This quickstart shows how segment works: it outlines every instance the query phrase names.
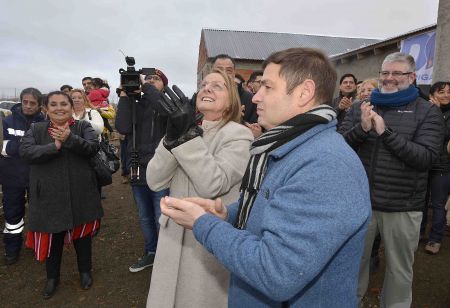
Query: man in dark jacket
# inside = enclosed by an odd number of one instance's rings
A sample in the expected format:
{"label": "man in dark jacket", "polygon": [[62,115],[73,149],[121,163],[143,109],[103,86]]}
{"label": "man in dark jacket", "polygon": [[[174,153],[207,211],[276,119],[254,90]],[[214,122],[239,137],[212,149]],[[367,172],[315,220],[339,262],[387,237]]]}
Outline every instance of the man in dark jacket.
{"label": "man in dark jacket", "polygon": [[386,272],[380,301],[382,307],[411,307],[414,253],[418,247],[420,225],[427,186],[428,169],[438,157],[442,147],[444,126],[442,114],[437,107],[419,97],[417,89],[412,85],[415,79],[415,63],[412,56],[398,52],[389,55],[384,59],[380,74],[380,89],[373,90],[369,102],[354,103],[349,110],[339,130],[347,141],[357,152],[365,167],[369,179],[373,216],[367,233],[359,277],[358,295],[360,302],[366,291],[369,279],[369,261],[374,238],[379,231],[385,248]]}
{"label": "man in dark jacket", "polygon": [[[127,150],[127,165],[132,167],[131,182],[133,194],[138,210],[141,227],[144,236],[145,246],[145,251],[143,256],[134,264],[129,267],[130,272],[138,272],[149,266],[153,265],[157,244],[158,231],[159,227],[158,221],[160,214],[160,209],[159,202],[162,197],[168,195],[168,190],[156,192],[149,189],[146,180],[146,172],[147,164],[153,156],[156,149],[161,139],[165,135],[167,122],[167,117],[160,114],[155,107],[160,94],[168,83],[168,80],[161,70],[156,70],[154,75],[147,75],[142,82],[142,98],[133,102],[127,95],[126,91],[121,91],[115,123],[116,129],[128,139]],[[136,112],[135,135],[135,149],[133,149],[133,141],[132,104],[135,104]],[[133,169],[132,160],[136,150],[138,155],[134,159],[138,159],[138,169]],[[138,174],[133,174],[133,170],[138,171]]]}
{"label": "man in dark jacket", "polygon": [[[244,112],[243,121],[250,123],[257,123],[256,105],[252,103],[252,99],[253,95],[248,91],[246,91],[241,85],[237,85],[241,103],[245,107]],[[228,55],[224,54],[220,54],[212,59],[212,68],[224,71],[226,73],[234,80],[235,76],[235,60]]]}
{"label": "man in dark jacket", "polygon": [[338,127],[340,126],[346,114],[346,113],[353,103],[356,97],[357,93],[357,79],[352,73],[348,73],[341,76],[340,81],[339,91],[339,95],[333,99],[332,103],[332,107],[336,109],[338,123]]}
{"label": "man in dark jacket", "polygon": [[19,158],[19,146],[21,138],[30,127],[32,123],[43,121],[44,117],[41,112],[42,96],[41,92],[34,88],[27,88],[22,91],[20,95],[21,104],[14,105],[11,110],[12,114],[5,118],[3,122],[3,136],[2,149],[0,157],[0,184],[2,185],[3,197],[3,206],[5,217],[4,241],[5,249],[5,264],[8,265],[14,264],[18,259],[22,245],[22,233],[24,226],[25,202],[26,191],[29,183],[29,166]]}

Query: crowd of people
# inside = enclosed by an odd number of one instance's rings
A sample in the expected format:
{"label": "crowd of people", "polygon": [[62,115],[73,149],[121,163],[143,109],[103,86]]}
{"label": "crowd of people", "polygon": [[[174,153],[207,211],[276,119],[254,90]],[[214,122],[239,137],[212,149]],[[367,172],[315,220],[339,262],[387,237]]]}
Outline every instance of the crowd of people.
{"label": "crowd of people", "polygon": [[410,307],[412,302],[413,262],[420,238],[426,235],[428,207],[432,207],[431,228],[424,251],[432,255],[439,253],[446,226],[450,179],[450,81],[438,81],[432,85],[427,100],[415,84],[415,62],[412,56],[398,52],[388,55],[383,61],[378,76],[360,81],[351,73],[343,74],[338,81],[339,95],[333,99],[338,74],[322,51],[308,48],[294,48],[273,53],[265,60],[260,71],[253,72],[247,81],[237,74],[234,59],[223,53],[211,60],[211,70],[202,80],[197,92],[190,99],[176,86],[169,88],[169,78],[158,68],[152,74],[140,77],[141,91],[131,93],[121,86],[116,89],[120,99],[116,108],[109,102],[110,86],[100,78],[84,77],[82,83],[83,89],[66,85],[45,95],[35,88],[26,88],[20,95],[20,101],[6,118],[0,117],[1,134],[0,181],[3,190],[5,264],[12,265],[18,261],[24,240],[22,234],[27,221],[25,246],[34,250],[37,260],[45,262],[47,277],[42,295],[46,299],[51,298],[59,286],[63,246],[72,242],[75,248],[81,288],[87,290],[92,286],[92,239],[100,231],[103,193],[90,160],[99,152],[100,144],[113,130],[110,121],[114,120],[120,139],[122,184],[130,183],[144,240],[142,256],[128,267],[131,273],[153,266],[147,307],[356,307],[362,304],[372,272],[379,266],[379,246],[384,245],[386,271],[380,301],[382,307]]}

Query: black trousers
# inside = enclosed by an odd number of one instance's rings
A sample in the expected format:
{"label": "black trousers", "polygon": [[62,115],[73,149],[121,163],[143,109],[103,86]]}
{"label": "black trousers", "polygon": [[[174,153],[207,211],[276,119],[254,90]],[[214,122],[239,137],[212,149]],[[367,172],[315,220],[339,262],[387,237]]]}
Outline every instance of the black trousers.
{"label": "black trousers", "polygon": [[[52,236],[52,241],[51,245],[50,256],[46,260],[46,265],[47,279],[54,279],[59,278],[60,274],[60,269],[62,257],[63,248],[64,244],[64,239],[66,232],[62,232],[58,233],[54,233]],[[89,235],[82,238],[73,241],[77,256],[77,263],[79,272],[90,272],[92,268],[92,237]]]}

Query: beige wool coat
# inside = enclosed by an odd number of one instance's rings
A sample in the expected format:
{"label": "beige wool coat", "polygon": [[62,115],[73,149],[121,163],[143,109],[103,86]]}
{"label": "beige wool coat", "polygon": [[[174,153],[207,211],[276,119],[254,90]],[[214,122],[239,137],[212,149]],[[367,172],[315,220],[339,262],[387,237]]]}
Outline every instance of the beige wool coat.
{"label": "beige wool coat", "polygon": [[[231,121],[222,127],[220,122],[203,121],[202,127],[204,131],[203,137],[197,137],[175,148],[170,152],[160,143],[146,171],[147,182],[152,190],[157,191],[169,187],[171,196],[180,198],[185,197],[221,198],[226,205],[238,200],[239,194],[239,187],[250,156],[249,151],[250,143],[254,140],[249,128]],[[153,267],[150,288],[147,300],[147,307],[167,308],[178,307],[227,307],[227,295],[229,279],[229,273],[218,261],[197,242],[191,230],[187,230],[177,224],[166,216],[161,215],[159,237],[155,260]]]}

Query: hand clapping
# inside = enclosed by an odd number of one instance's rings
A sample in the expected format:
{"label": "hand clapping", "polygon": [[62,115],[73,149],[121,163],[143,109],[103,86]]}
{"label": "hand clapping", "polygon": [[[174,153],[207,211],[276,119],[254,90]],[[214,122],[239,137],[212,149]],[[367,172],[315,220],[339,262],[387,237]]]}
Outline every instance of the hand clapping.
{"label": "hand clapping", "polygon": [[258,138],[262,133],[262,127],[257,123],[252,123],[244,122],[245,126],[248,127],[251,131],[254,137],[254,138]]}
{"label": "hand clapping", "polygon": [[365,132],[369,132],[373,128],[379,136],[380,135],[384,132],[385,128],[385,123],[383,118],[376,112],[372,110],[374,106],[369,103],[371,102],[363,102],[361,105],[361,124],[362,128]]}
{"label": "hand clapping", "polygon": [[55,140],[55,144],[58,150],[61,148],[63,142],[65,142],[69,136],[71,132],[70,131],[68,124],[64,125],[66,126],[60,127],[54,127],[49,129],[50,136]]}
{"label": "hand clapping", "polygon": [[347,110],[351,107],[353,98],[352,100],[351,96],[350,98],[346,97],[343,97],[340,101],[338,107],[341,110]]}
{"label": "hand clapping", "polygon": [[369,103],[371,102],[363,102],[361,105],[361,123],[362,129],[366,132],[370,131],[372,128],[372,122],[374,114],[373,110],[372,112],[373,106]]}
{"label": "hand clapping", "polygon": [[188,229],[192,229],[194,224],[197,219],[208,212],[222,219],[227,218],[227,210],[220,199],[213,200],[200,198],[193,198],[179,199],[171,197],[163,197],[160,202],[161,212],[172,219],[178,224]]}

